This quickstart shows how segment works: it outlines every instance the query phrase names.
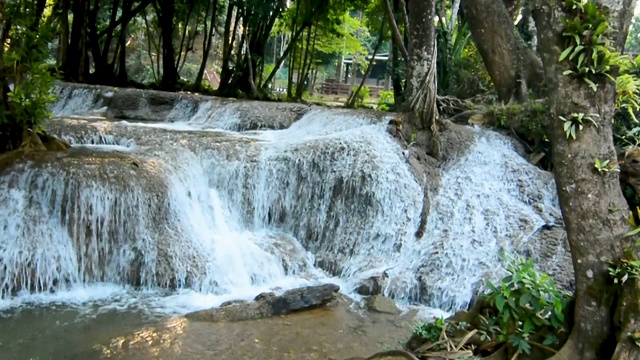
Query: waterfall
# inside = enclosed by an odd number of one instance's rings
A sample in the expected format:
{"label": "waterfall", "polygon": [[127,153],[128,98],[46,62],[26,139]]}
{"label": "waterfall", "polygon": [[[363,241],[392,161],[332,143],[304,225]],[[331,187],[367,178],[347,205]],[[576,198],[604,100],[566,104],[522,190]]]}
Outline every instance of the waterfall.
{"label": "waterfall", "polygon": [[338,281],[349,294],[363,278],[385,274],[385,292],[402,304],[421,304],[449,311],[466,307],[485,279],[495,279],[500,273],[499,252],[520,250],[543,225],[554,222],[559,213],[552,177],[527,163],[504,136],[485,130],[474,130],[475,141],[465,153],[434,171],[439,181],[426,180],[430,201],[425,235],[418,239],[414,235],[419,225],[425,194],[412,172],[402,147],[387,134],[384,118],[374,114],[349,110],[312,109],[295,122],[292,114],[273,120],[267,116],[258,120],[245,109],[254,109],[264,103],[238,102],[223,103],[182,97],[166,113],[166,122],[115,121],[82,117],[103,105],[104,97],[89,89],[62,89],[63,96],[53,108],[59,117],[46,124],[49,131],[75,144],[69,153],[29,159],[0,174],[0,203],[3,215],[0,220],[0,295],[6,302],[23,292],[44,293],[68,291],[93,284],[117,284],[148,292],[163,288],[217,297],[214,302],[276,288],[284,288],[320,281]]}

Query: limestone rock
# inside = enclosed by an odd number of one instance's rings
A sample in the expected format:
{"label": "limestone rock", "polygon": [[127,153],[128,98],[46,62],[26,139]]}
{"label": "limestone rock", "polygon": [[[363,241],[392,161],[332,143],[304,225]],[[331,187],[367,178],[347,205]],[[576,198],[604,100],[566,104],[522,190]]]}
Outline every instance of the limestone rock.
{"label": "limestone rock", "polygon": [[381,276],[373,276],[363,281],[355,290],[359,295],[367,296],[378,295],[382,292],[382,284],[383,280]]}
{"label": "limestone rock", "polygon": [[245,304],[248,302],[244,300],[232,300],[230,301],[226,301],[221,304],[220,303],[220,308],[226,307],[229,306]]}
{"label": "limestone rock", "polygon": [[62,151],[66,150],[70,148],[70,144],[63,140],[57,138],[45,132],[39,134],[40,140],[46,149],[50,151]]}
{"label": "limestone rock", "polygon": [[394,314],[394,315],[402,313],[398,308],[393,300],[387,297],[380,295],[374,295],[366,300],[367,307],[372,311],[383,313]]}
{"label": "limestone rock", "polygon": [[303,287],[290,290],[279,296],[272,296],[267,293],[266,295],[260,294],[255,302],[237,303],[230,303],[224,307],[194,312],[186,315],[188,319],[213,322],[252,320],[274,316],[282,315],[323,306],[336,299],[339,286],[332,284],[323,284],[323,285]]}

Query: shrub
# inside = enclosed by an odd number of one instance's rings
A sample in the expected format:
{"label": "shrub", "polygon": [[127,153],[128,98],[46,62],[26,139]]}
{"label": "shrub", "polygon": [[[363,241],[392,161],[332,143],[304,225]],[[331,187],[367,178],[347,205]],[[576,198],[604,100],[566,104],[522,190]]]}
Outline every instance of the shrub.
{"label": "shrub", "polygon": [[393,91],[380,91],[379,96],[377,102],[378,110],[383,111],[393,111],[395,108],[394,95]]}
{"label": "shrub", "polygon": [[569,300],[569,294],[557,289],[554,282],[548,275],[538,272],[534,267],[533,261],[519,258],[505,258],[507,265],[506,269],[508,274],[497,285],[489,282],[488,286],[490,290],[486,297],[495,310],[495,325],[499,329],[497,337],[498,341],[506,341],[510,347],[521,353],[529,354],[531,350],[530,337],[534,334],[546,332],[542,345],[552,345],[558,341],[557,334],[565,328],[564,312]]}
{"label": "shrub", "polygon": [[11,81],[12,90],[3,94],[4,102],[0,106],[0,150],[10,150],[19,146],[22,140],[22,136],[26,130],[40,131],[40,123],[51,114],[48,110],[49,106],[55,99],[50,93],[55,79],[46,63],[48,59],[48,45],[52,37],[52,30],[46,26],[42,25],[34,29],[30,17],[15,16],[9,33],[10,45],[0,61],[4,61],[5,69],[10,69],[4,81]]}
{"label": "shrub", "polygon": [[362,107],[365,102],[370,99],[370,90],[367,86],[363,86],[358,92],[358,86],[354,86],[352,89],[353,95],[355,99],[354,104],[354,108],[358,108]]}

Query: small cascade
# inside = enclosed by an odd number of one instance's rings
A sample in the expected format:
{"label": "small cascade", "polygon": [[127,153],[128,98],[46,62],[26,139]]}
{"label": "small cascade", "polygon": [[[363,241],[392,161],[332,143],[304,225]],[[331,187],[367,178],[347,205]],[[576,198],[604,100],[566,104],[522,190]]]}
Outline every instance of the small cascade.
{"label": "small cascade", "polygon": [[[431,194],[431,205],[425,235],[422,239],[410,243],[402,250],[401,261],[389,271],[389,291],[398,297],[415,299],[441,309],[452,310],[466,308],[478,287],[486,278],[495,281],[504,275],[500,266],[499,253],[504,252],[517,252],[542,226],[553,222],[559,208],[555,193],[554,177],[540,171],[518,155],[504,136],[485,130],[478,130],[479,137],[466,156],[452,161],[442,172],[441,186]],[[413,289],[406,287],[408,274],[412,274],[421,284]],[[409,290],[417,290],[415,294]]]}
{"label": "small cascade", "polygon": [[[200,128],[204,129],[209,128],[234,131],[239,129],[240,124],[240,120],[237,114],[234,110],[233,104],[223,105],[215,104],[212,102],[208,101],[199,103],[196,111],[191,113],[189,117],[182,120],[187,123],[187,124],[196,128]],[[180,104],[175,107],[180,108]]]}
{"label": "small cascade", "polygon": [[76,116],[89,115],[90,110],[99,109],[98,99],[97,95],[98,91],[92,88],[76,87],[59,87],[56,96],[57,100],[51,107],[50,111],[55,116],[69,116],[76,115]]}
{"label": "small cascade", "polygon": [[158,192],[148,188],[148,184],[133,178],[131,183],[117,183],[98,176],[99,181],[75,181],[79,174],[67,173],[52,169],[32,168],[28,166],[0,178],[0,187],[12,189],[0,195],[0,202],[6,215],[0,221],[0,257],[4,265],[0,274],[0,293],[4,298],[23,291],[48,292],[98,282],[139,285],[143,288],[188,288],[207,293],[222,294],[253,286],[276,284],[290,273],[304,274],[312,258],[292,242],[287,253],[279,253],[281,243],[296,240],[283,235],[265,233],[256,234],[238,230],[227,215],[226,205],[222,203],[215,190],[209,188],[196,161],[180,171],[166,169],[168,190]]}
{"label": "small cascade", "polygon": [[[228,297],[326,280],[339,281],[347,294],[369,276],[384,274],[384,293],[404,304],[421,304],[449,311],[466,307],[486,279],[500,276],[499,252],[522,250],[535,232],[560,216],[552,176],[527,163],[504,136],[485,130],[475,130],[475,139],[468,151],[432,172],[439,179],[426,179],[429,204],[425,235],[416,239],[426,194],[411,170],[402,147],[386,133],[386,122],[376,115],[352,110],[308,109],[298,121],[297,109],[273,120],[250,114],[247,109],[258,106],[277,113],[282,105],[183,98],[174,104],[155,94],[166,105],[153,116],[165,116],[162,121],[54,119],[48,129],[75,145],[67,158],[56,158],[55,162],[27,161],[0,176],[0,204],[4,216],[0,218],[0,298],[8,299],[23,291],[43,293],[107,283],[147,290],[165,289]],[[101,106],[99,97],[86,88],[61,89],[62,97],[54,107],[56,115],[84,115]],[[92,152],[92,146],[123,150],[116,152]]]}

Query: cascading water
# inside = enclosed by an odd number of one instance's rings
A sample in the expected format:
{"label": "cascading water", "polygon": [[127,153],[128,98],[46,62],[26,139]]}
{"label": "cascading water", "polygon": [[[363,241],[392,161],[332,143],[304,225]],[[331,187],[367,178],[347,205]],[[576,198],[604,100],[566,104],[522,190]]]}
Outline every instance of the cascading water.
{"label": "cascading water", "polygon": [[[175,293],[199,297],[193,307],[182,302],[178,313],[213,306],[225,300],[250,297],[265,289],[292,287],[328,279],[341,283],[348,293],[364,278],[385,273],[385,292],[401,303],[420,303],[449,311],[466,307],[482,279],[495,276],[499,251],[516,249],[544,224],[553,222],[558,208],[552,179],[522,159],[501,135],[479,130],[474,144],[462,157],[452,160],[439,171],[440,185],[429,187],[430,204],[425,235],[417,240],[414,234],[420,224],[424,195],[409,166],[402,149],[385,131],[386,124],[373,116],[354,111],[315,109],[288,127],[281,121],[272,126],[283,130],[237,131],[251,126],[242,117],[242,103],[219,104],[188,99],[180,102],[165,116],[169,123],[144,123],[98,120],[53,120],[47,128],[79,147],[86,144],[107,145],[99,156],[90,148],[72,150],[76,155],[57,163],[28,162],[0,176],[0,187],[11,190],[0,193],[0,240],[2,301],[14,304],[18,292],[59,293],[96,284],[136,285],[148,291],[169,288],[176,292],[155,302],[176,301]],[[62,89],[63,97],[53,109],[59,117],[72,113],[80,117],[102,106],[101,100],[78,107],[73,97],[102,98],[89,90],[80,94]]]}

